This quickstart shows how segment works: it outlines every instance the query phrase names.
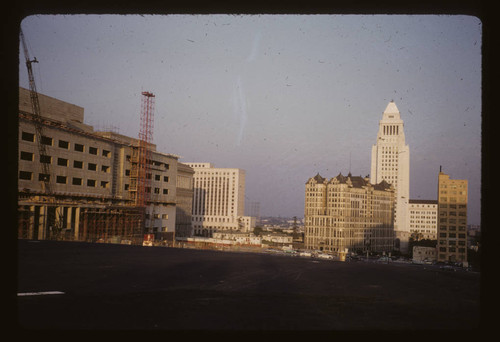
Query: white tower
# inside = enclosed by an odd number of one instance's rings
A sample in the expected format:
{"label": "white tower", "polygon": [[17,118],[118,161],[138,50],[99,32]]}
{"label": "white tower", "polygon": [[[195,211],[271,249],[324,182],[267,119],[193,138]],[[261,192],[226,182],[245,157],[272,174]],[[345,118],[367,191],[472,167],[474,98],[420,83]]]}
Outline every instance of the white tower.
{"label": "white tower", "polygon": [[371,183],[377,184],[383,180],[391,184],[395,187],[395,220],[394,225],[397,237],[400,231],[405,237],[409,232],[408,217],[409,195],[409,147],[405,143],[404,127],[403,120],[401,120],[400,113],[395,103],[392,100],[387,106],[379,123],[379,127],[376,144],[372,146],[371,175]]}

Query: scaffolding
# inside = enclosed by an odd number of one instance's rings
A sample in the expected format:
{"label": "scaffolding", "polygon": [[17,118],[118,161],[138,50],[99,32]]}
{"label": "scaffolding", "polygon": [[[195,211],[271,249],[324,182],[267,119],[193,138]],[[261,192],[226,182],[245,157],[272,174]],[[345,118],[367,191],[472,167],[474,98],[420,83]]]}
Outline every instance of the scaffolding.
{"label": "scaffolding", "polygon": [[133,244],[133,245],[142,244],[143,236],[143,220],[144,214],[142,208],[132,207],[117,207],[107,206],[100,208],[83,208],[80,217],[80,222],[81,226],[79,232],[78,240],[82,241],[104,243],[110,243]]}

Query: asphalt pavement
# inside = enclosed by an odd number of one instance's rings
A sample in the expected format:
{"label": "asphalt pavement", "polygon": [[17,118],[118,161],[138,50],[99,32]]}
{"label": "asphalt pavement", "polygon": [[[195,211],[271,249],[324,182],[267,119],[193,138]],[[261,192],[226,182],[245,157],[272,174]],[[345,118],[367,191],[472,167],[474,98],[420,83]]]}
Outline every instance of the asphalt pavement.
{"label": "asphalt pavement", "polygon": [[452,272],[431,266],[393,263],[346,262],[260,253],[240,253],[160,247],[149,247],[91,243],[18,240],[17,324],[21,331],[72,330],[90,330],[129,331],[133,330],[204,331],[371,331],[450,331],[455,330],[474,331],[480,327],[480,273],[462,271]]}

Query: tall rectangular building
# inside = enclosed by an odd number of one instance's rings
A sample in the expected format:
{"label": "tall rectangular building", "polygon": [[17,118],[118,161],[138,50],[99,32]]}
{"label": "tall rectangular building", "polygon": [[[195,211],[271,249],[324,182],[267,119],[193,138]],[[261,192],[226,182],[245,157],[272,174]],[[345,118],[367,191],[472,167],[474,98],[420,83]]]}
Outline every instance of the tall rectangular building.
{"label": "tall rectangular building", "polygon": [[245,171],[237,168],[216,168],[210,163],[184,163],[194,170],[193,181],[193,194],[192,215],[193,235],[200,236],[212,237],[214,232],[230,230],[249,231],[253,228],[251,225],[256,220],[249,220],[244,217],[245,200]]}
{"label": "tall rectangular building", "polygon": [[306,182],[305,203],[305,217],[304,221],[305,229],[304,241],[306,249],[318,250],[335,253],[344,252],[346,248],[351,251],[366,252],[366,251],[389,252],[393,249],[394,228],[393,223],[394,187],[383,180],[378,184],[371,184],[368,178],[338,175],[329,181],[318,174]]}
{"label": "tall rectangular building", "polygon": [[438,204],[437,200],[430,200],[410,199],[409,206],[409,225],[410,233],[415,233],[419,234],[420,238],[424,239],[437,240],[437,226]]}
{"label": "tall rectangular building", "polygon": [[468,184],[467,180],[456,180],[450,179],[450,176],[440,171],[438,177],[438,205],[439,221],[438,225],[437,260],[441,262],[467,262],[467,220]]}
{"label": "tall rectangular building", "polygon": [[[409,187],[409,168],[410,153],[409,148],[405,141],[404,124],[399,111],[395,103],[392,100],[387,106],[379,123],[379,127],[376,144],[372,146],[371,163],[371,182],[377,184],[384,180],[395,187],[395,197],[394,228],[396,232],[396,236],[404,240],[407,240],[410,232],[408,223]],[[400,246],[407,246],[405,242]]]}

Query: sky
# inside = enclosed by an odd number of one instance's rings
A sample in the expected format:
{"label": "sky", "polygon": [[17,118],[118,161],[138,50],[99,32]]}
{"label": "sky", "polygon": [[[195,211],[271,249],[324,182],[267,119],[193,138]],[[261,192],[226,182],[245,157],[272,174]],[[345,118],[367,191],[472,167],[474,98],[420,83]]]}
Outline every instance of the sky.
{"label": "sky", "polygon": [[[181,162],[210,162],[216,167],[239,168],[246,172],[246,203],[259,202],[261,216],[304,217],[305,182],[318,173],[325,178],[332,178],[341,173],[365,176],[370,173],[371,149],[376,142],[379,122],[388,103],[393,100],[400,111],[410,155],[410,198],[436,200],[439,168],[453,179],[468,179],[468,224],[480,224],[481,148],[481,69],[482,23],[478,17],[463,15],[191,15],[36,15],[25,18],[21,25],[31,56],[39,61],[33,67],[38,92],[83,107],[85,123],[93,125],[96,130],[110,129],[137,138],[140,126],[141,91],[149,91],[155,94],[153,141],[160,152],[178,155]],[[20,46],[19,86],[29,88],[23,53]]]}

